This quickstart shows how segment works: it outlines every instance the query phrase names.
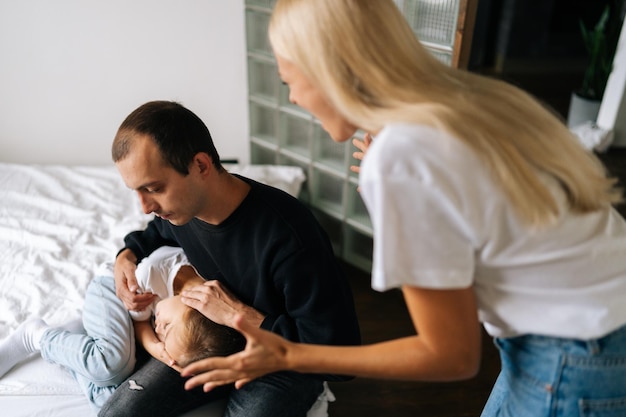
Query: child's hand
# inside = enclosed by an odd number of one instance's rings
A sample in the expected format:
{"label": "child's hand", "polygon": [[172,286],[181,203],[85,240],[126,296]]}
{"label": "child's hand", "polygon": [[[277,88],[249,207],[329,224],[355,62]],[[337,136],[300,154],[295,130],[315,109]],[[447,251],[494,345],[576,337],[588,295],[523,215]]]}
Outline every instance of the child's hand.
{"label": "child's hand", "polygon": [[153,343],[149,346],[144,346],[145,349],[156,359],[160,361],[179,372],[182,370],[170,356],[168,352],[166,351],[164,342],[160,342]]}

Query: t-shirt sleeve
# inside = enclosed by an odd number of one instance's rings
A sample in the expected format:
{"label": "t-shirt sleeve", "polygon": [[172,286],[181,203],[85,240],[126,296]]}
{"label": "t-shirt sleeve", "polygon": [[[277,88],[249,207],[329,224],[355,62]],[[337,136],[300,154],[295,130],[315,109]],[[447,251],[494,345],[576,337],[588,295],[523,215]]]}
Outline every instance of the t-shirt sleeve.
{"label": "t-shirt sleeve", "polygon": [[455,206],[441,193],[415,180],[394,178],[389,180],[370,182],[365,185],[370,203],[377,208],[373,210],[372,221],[374,228],[374,266],[372,274],[372,286],[379,291],[404,285],[410,285],[429,288],[456,288],[470,286],[474,270],[473,247],[464,230],[463,220]]}
{"label": "t-shirt sleeve", "polygon": [[170,246],[175,247],[179,245],[169,233],[163,219],[155,218],[150,221],[145,229],[140,231],[134,231],[128,234],[124,238],[124,248],[120,252],[126,248],[132,251],[139,261],[148,256],[157,249],[164,246]]}
{"label": "t-shirt sleeve", "polygon": [[[370,149],[361,171],[360,187],[362,196],[368,208],[374,229],[374,251],[372,277],[372,288],[381,291],[406,285],[428,288],[463,288],[471,285],[475,268],[474,251],[476,236],[472,219],[474,215],[472,189],[467,187],[463,171],[467,167],[442,163],[446,155],[438,155],[436,149],[427,149],[424,143],[441,143],[441,138],[435,133],[426,130],[421,136],[413,137],[400,130],[399,134],[375,139],[374,145]],[[376,143],[380,139],[382,143]]]}
{"label": "t-shirt sleeve", "polygon": [[[136,270],[136,276],[140,293],[150,292],[156,294],[159,300],[169,297],[170,293],[168,286],[169,284],[169,275],[173,268],[173,264],[183,251],[179,248],[164,246],[153,252],[139,263]],[[137,321],[142,321],[147,320],[152,316],[157,300],[141,311],[133,311],[129,312],[132,318]]]}

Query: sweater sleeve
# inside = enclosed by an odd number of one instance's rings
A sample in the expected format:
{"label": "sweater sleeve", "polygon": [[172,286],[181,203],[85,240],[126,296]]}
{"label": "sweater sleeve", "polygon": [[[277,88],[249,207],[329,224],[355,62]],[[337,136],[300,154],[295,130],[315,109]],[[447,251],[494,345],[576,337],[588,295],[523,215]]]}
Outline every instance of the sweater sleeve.
{"label": "sweater sleeve", "polygon": [[123,249],[129,249],[135,254],[138,262],[149,255],[158,248],[164,246],[168,246],[179,247],[180,245],[175,241],[173,236],[170,236],[161,219],[156,218],[150,221],[145,229],[141,231],[134,231],[125,236],[124,240],[125,246]]}
{"label": "sweater sleeve", "polygon": [[[303,250],[283,262],[274,275],[274,281],[284,299],[286,310],[283,314],[268,314],[261,327],[293,341],[312,344],[337,345],[357,345],[362,343],[351,290],[333,256],[322,256],[313,254],[310,250]],[[342,375],[322,375],[323,380],[340,381],[350,378]]]}
{"label": "sweater sleeve", "polygon": [[286,310],[284,314],[273,315],[269,314],[263,322],[262,327],[279,334],[288,339],[299,342],[319,344],[351,345],[360,344],[360,339],[353,300],[350,288],[334,259],[321,259],[317,257],[304,255],[307,250],[303,250],[284,262],[274,274],[274,281],[284,299]]}

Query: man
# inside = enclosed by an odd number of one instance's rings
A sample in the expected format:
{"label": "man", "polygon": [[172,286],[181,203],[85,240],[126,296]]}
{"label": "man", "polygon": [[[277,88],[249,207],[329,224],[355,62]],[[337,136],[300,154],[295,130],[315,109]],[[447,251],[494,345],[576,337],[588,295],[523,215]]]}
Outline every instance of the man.
{"label": "man", "polygon": [[[290,340],[309,343],[339,345],[360,343],[359,329],[350,288],[337,263],[327,236],[310,212],[295,198],[279,190],[227,172],[222,166],[208,129],[194,113],[174,102],[155,101],[144,104],[129,115],[119,128],[112,147],[113,159],[126,185],[137,193],[144,212],[156,214],[145,230],[129,233],[115,263],[116,293],[129,310],[142,310],[152,301],[153,294],[138,294],[134,273],[137,262],[159,247],[166,245],[182,247],[191,263],[207,281],[199,290],[203,294],[202,313],[214,321],[232,327],[235,317],[242,316],[247,323],[275,332]],[[317,376],[285,372],[274,373],[248,384],[240,390],[216,390],[205,394],[200,389],[184,391],[184,378],[165,364],[152,357],[130,377],[142,389],[128,389],[131,384],[123,384],[101,410],[99,416],[175,416],[219,397],[228,396],[226,416],[304,416],[323,389],[323,380],[343,380],[347,377],[328,375]]]}

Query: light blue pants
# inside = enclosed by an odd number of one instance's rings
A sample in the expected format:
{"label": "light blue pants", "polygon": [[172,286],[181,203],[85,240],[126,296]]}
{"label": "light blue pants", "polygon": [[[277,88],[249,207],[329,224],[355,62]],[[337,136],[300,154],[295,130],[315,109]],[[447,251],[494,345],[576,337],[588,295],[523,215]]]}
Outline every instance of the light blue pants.
{"label": "light blue pants", "polygon": [[482,417],[626,417],[626,325],[602,338],[588,341],[529,335],[506,339],[495,339],[496,344],[500,350],[502,369],[481,416]]}
{"label": "light blue pants", "polygon": [[114,277],[100,276],[93,279],[87,288],[84,304],[82,321],[86,334],[74,333],[61,329],[53,328],[44,332],[41,341],[41,355],[47,361],[58,364],[69,370],[77,381],[95,409],[99,410],[118,385],[122,383],[133,371],[135,364],[135,343],[133,323],[124,305],[115,294]]}

